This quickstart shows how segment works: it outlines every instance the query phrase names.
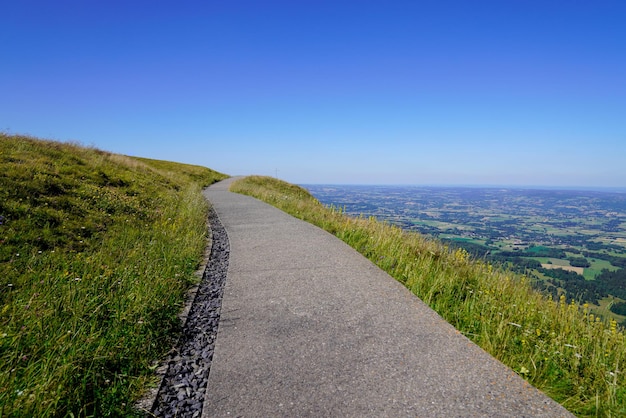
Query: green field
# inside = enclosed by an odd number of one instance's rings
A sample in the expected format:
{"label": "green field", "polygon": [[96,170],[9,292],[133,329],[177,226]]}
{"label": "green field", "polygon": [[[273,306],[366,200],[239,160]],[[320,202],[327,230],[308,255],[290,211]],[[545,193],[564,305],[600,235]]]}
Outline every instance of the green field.
{"label": "green field", "polygon": [[620,268],[614,266],[609,262],[605,260],[589,259],[591,267],[585,269],[584,273],[584,277],[588,280],[593,280],[602,270],[606,269],[611,271],[615,271]]}

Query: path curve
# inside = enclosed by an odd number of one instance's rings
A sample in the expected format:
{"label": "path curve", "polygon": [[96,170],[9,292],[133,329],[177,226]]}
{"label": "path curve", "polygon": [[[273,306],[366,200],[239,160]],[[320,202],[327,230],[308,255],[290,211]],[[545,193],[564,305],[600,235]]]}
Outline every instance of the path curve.
{"label": "path curve", "polygon": [[399,283],[339,239],[320,229],[253,198],[228,192],[232,178],[209,187],[205,192],[227,233],[230,244],[230,259],[222,303],[219,327],[203,410],[203,417],[333,416],[350,417],[414,416],[423,417],[561,417],[572,416],[564,408],[540,392],[462,335]]}

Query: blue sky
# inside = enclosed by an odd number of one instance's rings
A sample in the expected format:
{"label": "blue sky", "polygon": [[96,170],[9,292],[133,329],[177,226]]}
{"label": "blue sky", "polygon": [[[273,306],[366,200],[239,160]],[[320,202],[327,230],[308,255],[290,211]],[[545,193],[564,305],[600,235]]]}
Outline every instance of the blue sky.
{"label": "blue sky", "polygon": [[20,0],[1,4],[0,127],[2,131],[81,143],[118,153],[204,165],[226,173],[275,175],[293,183],[430,184],[463,184],[626,187],[626,1],[578,0],[424,1],[157,1],[42,1]]}

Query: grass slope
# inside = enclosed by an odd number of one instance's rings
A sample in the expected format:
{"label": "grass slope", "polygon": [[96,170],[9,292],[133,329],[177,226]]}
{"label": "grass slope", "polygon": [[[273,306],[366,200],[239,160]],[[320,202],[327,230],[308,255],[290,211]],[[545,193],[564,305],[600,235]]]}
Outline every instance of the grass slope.
{"label": "grass slope", "polygon": [[206,244],[206,224],[207,204],[201,193],[201,188],[227,176],[202,167],[127,157],[75,145],[0,134],[0,416],[132,416],[132,402],[152,374],[155,360],[161,358],[171,345],[179,326],[177,316],[182,306],[184,293],[195,280],[194,274]]}
{"label": "grass slope", "polygon": [[346,242],[402,283],[469,338],[578,416],[626,416],[626,380],[622,370],[626,362],[626,350],[624,334],[614,321],[605,323],[591,313],[588,307],[565,303],[564,297],[557,303],[534,290],[525,278],[470,258],[465,250],[451,251],[440,242],[375,220],[345,216],[339,208],[325,208],[304,189],[269,177],[248,177],[233,183],[230,190],[259,198],[299,218],[320,226]]}

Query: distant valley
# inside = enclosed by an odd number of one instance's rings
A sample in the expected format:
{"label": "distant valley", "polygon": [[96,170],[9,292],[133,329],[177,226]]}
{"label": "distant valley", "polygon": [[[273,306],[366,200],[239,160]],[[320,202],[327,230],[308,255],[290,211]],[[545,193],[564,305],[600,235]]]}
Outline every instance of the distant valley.
{"label": "distant valley", "polygon": [[595,304],[623,322],[626,318],[626,222],[626,193],[597,191],[502,188],[391,186],[372,186],[304,185],[323,204],[343,208],[348,215],[372,216],[410,230],[436,237],[453,246],[463,247],[475,257],[503,264],[534,279],[537,287],[554,296],[565,294],[568,299]]}

